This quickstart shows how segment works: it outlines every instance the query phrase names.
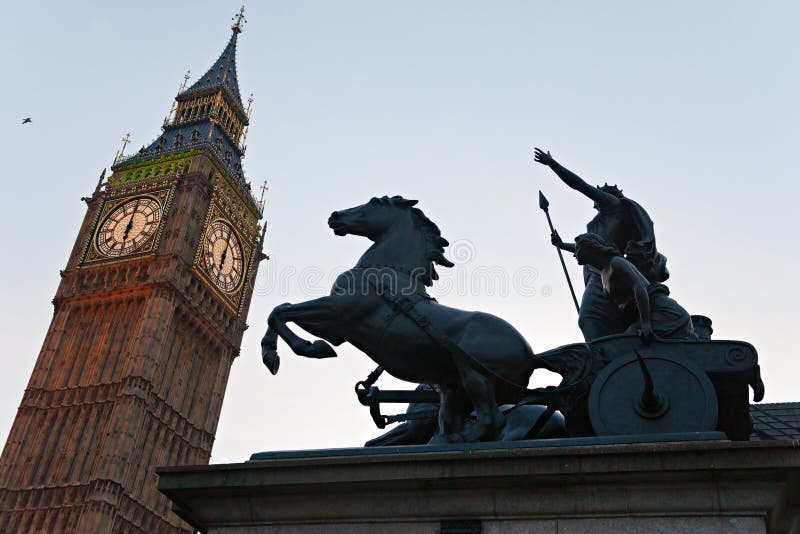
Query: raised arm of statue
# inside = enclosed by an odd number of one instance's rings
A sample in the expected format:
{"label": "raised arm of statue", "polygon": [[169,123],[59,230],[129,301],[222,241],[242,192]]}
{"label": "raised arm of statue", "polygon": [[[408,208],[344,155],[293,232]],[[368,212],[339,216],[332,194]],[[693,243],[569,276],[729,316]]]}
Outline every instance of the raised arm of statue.
{"label": "raised arm of statue", "polygon": [[613,195],[605,192],[600,189],[589,184],[576,174],[561,165],[550,155],[549,151],[546,152],[538,148],[534,148],[534,160],[551,168],[565,184],[583,194],[592,200],[599,206],[616,207],[620,201]]}

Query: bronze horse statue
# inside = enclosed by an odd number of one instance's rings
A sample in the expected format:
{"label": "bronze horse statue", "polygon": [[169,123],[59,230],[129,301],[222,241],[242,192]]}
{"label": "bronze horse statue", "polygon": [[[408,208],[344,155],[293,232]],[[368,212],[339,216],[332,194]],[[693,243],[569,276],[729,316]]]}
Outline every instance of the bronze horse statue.
{"label": "bronze horse statue", "polygon": [[[460,310],[442,305],[428,295],[426,290],[438,277],[434,265],[453,267],[444,256],[444,247],[449,246],[437,227],[415,206],[416,200],[384,196],[352,208],[332,213],[328,223],[337,236],[350,234],[366,237],[373,242],[354,267],[337,277],[329,296],[300,303],[279,305],[269,314],[267,331],[262,340],[262,360],[272,373],[277,373],[280,361],[277,352],[277,338],[281,337],[297,355],[313,358],[335,357],[337,352],[330,346],[348,342],[366,354],[392,375],[407,382],[438,385],[440,393],[438,431],[431,442],[472,442],[492,439],[503,425],[503,415],[497,405],[518,402],[536,365],[536,359],[529,345],[517,330],[504,320],[486,313]],[[320,339],[312,342],[299,337],[287,327],[290,321]]]}

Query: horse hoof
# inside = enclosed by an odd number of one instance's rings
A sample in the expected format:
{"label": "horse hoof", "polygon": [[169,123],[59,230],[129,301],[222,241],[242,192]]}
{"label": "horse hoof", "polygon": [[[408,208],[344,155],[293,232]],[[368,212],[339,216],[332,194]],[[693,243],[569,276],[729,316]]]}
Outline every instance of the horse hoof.
{"label": "horse hoof", "polygon": [[431,445],[445,444],[449,442],[444,434],[438,433],[437,432],[428,442],[428,444]]}
{"label": "horse hoof", "polygon": [[497,441],[499,432],[501,431],[504,425],[504,418],[499,418],[491,423],[472,421],[467,422],[464,429],[458,434],[454,434],[460,442],[471,443],[485,441]]}
{"label": "horse hoof", "polygon": [[459,433],[455,434],[449,434],[444,437],[446,438],[448,443],[465,443],[466,441],[465,436]]}
{"label": "horse hoof", "polygon": [[279,369],[280,363],[280,359],[278,354],[276,350],[271,350],[267,349],[262,351],[262,360],[264,364],[269,370],[273,375],[276,375]]}
{"label": "horse hoof", "polygon": [[434,435],[427,444],[434,445],[443,444],[460,443],[464,442],[463,436],[457,433],[445,434],[438,433]]}
{"label": "horse hoof", "polygon": [[311,357],[322,359],[327,358],[337,357],[337,353],[335,351],[326,341],[322,340],[317,340],[312,343],[309,353]]}

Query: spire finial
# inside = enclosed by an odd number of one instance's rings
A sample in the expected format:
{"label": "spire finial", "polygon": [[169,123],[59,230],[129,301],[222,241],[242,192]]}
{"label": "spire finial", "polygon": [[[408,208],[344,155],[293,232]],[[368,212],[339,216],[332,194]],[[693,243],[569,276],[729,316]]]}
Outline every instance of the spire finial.
{"label": "spire finial", "polygon": [[122,140],[123,144],[120,154],[121,155],[123,154],[126,147],[128,143],[132,140],[130,136],[132,135],[129,131],[121,140]]}
{"label": "spire finial", "polygon": [[[260,238],[260,244],[262,248],[265,240],[265,235],[267,231],[267,227],[268,225],[266,219],[263,224],[261,233]],[[269,257],[265,256],[261,259],[269,259],[267,258]]]}
{"label": "spire finial", "polygon": [[248,22],[244,16],[244,11],[246,7],[242,6],[237,14],[232,18],[235,22],[231,29],[232,29],[234,33],[241,33],[243,29],[243,23]]}
{"label": "spire finial", "polygon": [[129,132],[121,139],[123,143],[121,150],[117,153],[117,154],[115,158],[115,162],[122,158],[124,154],[124,151],[128,144],[132,140],[130,136],[131,136],[130,132]]}
{"label": "spire finial", "polygon": [[265,179],[263,183],[260,187],[261,194],[259,202],[259,204],[263,212],[264,206],[264,197],[267,190],[269,189],[267,185],[267,180]]}
{"label": "spire finial", "polygon": [[184,75],[183,80],[184,80],[181,85],[178,92],[180,93],[181,92],[185,89],[187,84],[190,77],[190,70],[187,70],[186,74]]}
{"label": "spire finial", "polygon": [[96,186],[95,193],[96,194],[100,191],[105,179],[106,169],[107,168],[104,168],[99,178],[98,182]]}

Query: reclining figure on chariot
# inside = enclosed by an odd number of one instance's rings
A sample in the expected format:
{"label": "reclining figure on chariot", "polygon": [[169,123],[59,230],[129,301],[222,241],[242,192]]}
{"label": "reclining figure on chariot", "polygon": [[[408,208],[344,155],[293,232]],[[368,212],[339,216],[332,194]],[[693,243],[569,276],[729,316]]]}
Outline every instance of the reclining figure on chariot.
{"label": "reclining figure on chariot", "polygon": [[664,339],[697,339],[689,313],[669,296],[669,289],[665,285],[658,282],[650,283],[632,263],[623,257],[620,251],[606,242],[597,234],[587,233],[575,237],[575,257],[579,264],[591,266],[598,271],[603,293],[607,299],[615,305],[627,326],[624,332],[641,335],[648,343],[655,336]]}

